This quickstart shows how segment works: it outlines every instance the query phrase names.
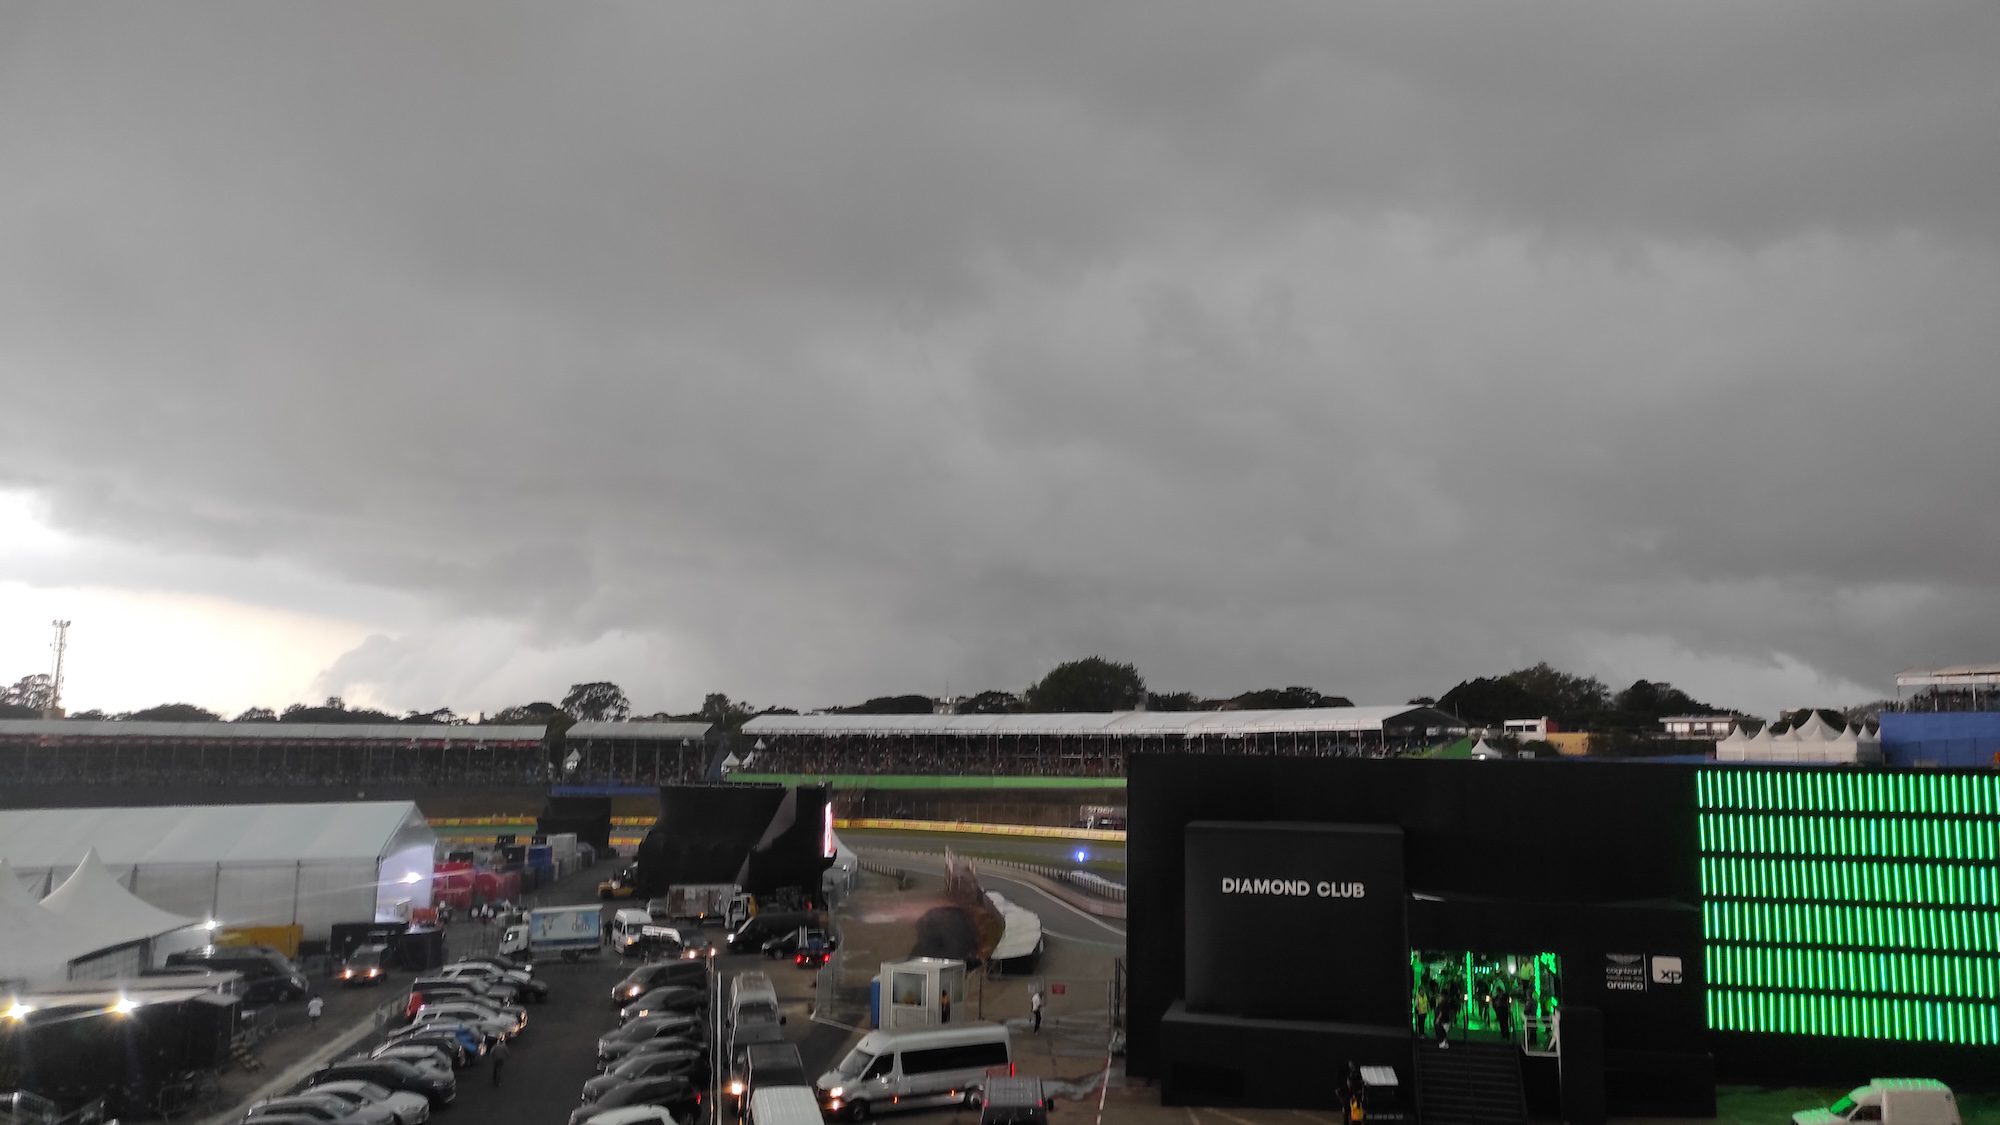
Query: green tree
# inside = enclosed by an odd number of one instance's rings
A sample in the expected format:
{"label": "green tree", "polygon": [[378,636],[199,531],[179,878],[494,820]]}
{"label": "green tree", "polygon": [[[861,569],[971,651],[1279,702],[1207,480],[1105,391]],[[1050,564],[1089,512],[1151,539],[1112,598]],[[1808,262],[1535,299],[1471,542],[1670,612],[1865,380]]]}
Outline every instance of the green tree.
{"label": "green tree", "polygon": [[1291,686],[1281,689],[1262,689],[1244,693],[1231,701],[1242,709],[1299,709],[1329,707],[1349,707],[1354,704],[1345,697],[1324,695],[1311,687]]}
{"label": "green tree", "polygon": [[251,707],[238,714],[231,722],[272,722],[277,721],[277,715],[272,709],[263,707]]}
{"label": "green tree", "polygon": [[1020,698],[1013,693],[994,690],[988,690],[960,700],[956,707],[957,714],[994,714],[1015,713],[1023,710]]}
{"label": "green tree", "polygon": [[111,717],[100,709],[88,709],[86,710],[68,715],[67,718],[73,721],[105,721]]}
{"label": "green tree", "polygon": [[1035,712],[1078,712],[1135,710],[1147,697],[1143,679],[1132,664],[1112,662],[1095,656],[1058,665],[1027,691],[1025,701],[1028,710]]}
{"label": "green tree", "polygon": [[930,697],[913,694],[895,696],[876,697],[854,706],[831,709],[833,713],[874,715],[908,715],[931,714],[936,706]]}
{"label": "green tree", "polygon": [[455,713],[450,707],[442,707],[431,711],[409,710],[399,721],[404,724],[417,725],[457,725],[460,721]]}
{"label": "green tree", "polygon": [[622,689],[613,682],[574,683],[560,705],[563,711],[579,721],[617,721],[625,719],[630,713],[630,701]]}
{"label": "green tree", "polygon": [[119,716],[123,721],[202,722],[216,721],[221,717],[216,713],[188,703],[168,703],[132,712]]}
{"label": "green tree", "polygon": [[27,712],[17,717],[37,717],[53,703],[53,681],[49,674],[37,673],[23,677],[10,686],[0,690],[0,705]]}
{"label": "green tree", "polygon": [[754,712],[749,704],[732,700],[726,694],[717,692],[706,695],[696,721],[704,721],[725,731],[733,732],[739,730]]}
{"label": "green tree", "polygon": [[1163,712],[1186,712],[1206,709],[1206,703],[1193,692],[1182,691],[1169,693],[1147,693],[1147,706],[1149,710]]}

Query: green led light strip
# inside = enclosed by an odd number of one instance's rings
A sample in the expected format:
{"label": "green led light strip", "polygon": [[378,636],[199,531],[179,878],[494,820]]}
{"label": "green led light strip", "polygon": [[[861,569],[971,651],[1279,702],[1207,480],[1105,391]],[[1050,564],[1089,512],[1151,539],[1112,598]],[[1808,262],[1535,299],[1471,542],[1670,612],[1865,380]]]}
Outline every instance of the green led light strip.
{"label": "green led light strip", "polygon": [[1709,812],[1698,815],[1698,841],[1703,854],[1721,853],[1941,860],[1990,863],[2000,860],[2000,825],[1960,818],[1884,818],[1853,816],[1793,816]]}
{"label": "green led light strip", "polygon": [[2000,988],[2000,958],[1868,951],[1713,945],[1705,949],[1705,971],[1710,985],[1757,989],[1946,997],[1979,1001],[1993,997]]}
{"label": "green led light strip", "polygon": [[1709,1027],[1719,1030],[1817,1036],[1887,1039],[2000,1047],[2000,1009],[1990,1003],[1966,1003],[1932,999],[1919,1000],[1764,992],[1711,987],[1705,996]]}
{"label": "green led light strip", "polygon": [[1696,794],[1708,1026],[1727,1031],[2000,1046],[2000,838],[2000,774],[1949,774],[1811,769],[1717,768],[1697,772]]}
{"label": "green led light strip", "polygon": [[1715,897],[1769,899],[1785,901],[1873,902],[1992,907],[2000,904],[1996,896],[1996,871],[1992,865],[1977,867],[1908,862],[1881,862],[1845,860],[1702,858],[1701,883],[1705,895]]}
{"label": "green led light strip", "polygon": [[1824,769],[1776,770],[1740,769],[1702,770],[1697,777],[1697,807],[1704,810],[1737,809],[1781,811],[2000,817],[2000,775],[1975,775],[1862,772]]}
{"label": "green led light strip", "polygon": [[1967,911],[1914,908],[1721,901],[1703,903],[1703,932],[1707,941],[1795,946],[1802,945],[2000,955],[2000,914]]}

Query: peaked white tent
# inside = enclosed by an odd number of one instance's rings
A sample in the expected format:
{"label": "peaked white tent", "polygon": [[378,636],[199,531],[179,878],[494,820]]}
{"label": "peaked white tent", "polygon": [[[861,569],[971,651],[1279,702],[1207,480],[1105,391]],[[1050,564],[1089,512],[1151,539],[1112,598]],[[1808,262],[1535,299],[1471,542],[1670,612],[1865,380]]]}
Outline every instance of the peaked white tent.
{"label": "peaked white tent", "polygon": [[81,960],[71,969],[71,976],[82,979],[128,975],[148,966],[153,961],[146,944],[168,935],[200,928],[198,920],[157,908],[127,891],[107,869],[93,847],[70,876],[43,900],[44,907],[89,937],[89,945],[107,951]]}
{"label": "peaked white tent", "polygon": [[1717,742],[1716,757],[1718,761],[1752,762],[1862,764],[1879,763],[1882,759],[1879,733],[1859,723],[1848,724],[1843,728],[1833,726],[1817,713],[1808,713],[1796,726],[1784,729],[1769,724],[1753,736],[1744,737],[1737,730]]}
{"label": "peaked white tent", "polygon": [[49,910],[27,889],[4,859],[0,859],[0,982],[24,983],[66,977],[70,961],[90,951],[89,939],[80,935],[72,924]]}
{"label": "peaked white tent", "polygon": [[86,850],[94,850],[113,879],[156,908],[192,920],[214,919],[226,926],[300,925],[306,940],[326,940],[337,922],[369,923],[406,917],[412,907],[429,906],[436,836],[413,802],[329,802],[292,804],[24,810],[0,811],[0,855],[46,888],[66,874]]}
{"label": "peaked white tent", "polygon": [[1501,749],[1493,745],[1482,736],[1477,743],[1470,749],[1470,756],[1476,760],[1496,760],[1501,759],[1506,756]]}

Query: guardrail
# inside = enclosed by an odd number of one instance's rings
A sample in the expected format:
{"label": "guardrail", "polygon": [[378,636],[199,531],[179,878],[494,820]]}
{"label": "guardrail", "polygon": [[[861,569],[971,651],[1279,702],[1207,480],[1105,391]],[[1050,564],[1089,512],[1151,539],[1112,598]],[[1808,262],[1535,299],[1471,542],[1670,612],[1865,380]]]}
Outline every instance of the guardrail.
{"label": "guardrail", "polygon": [[1124,843],[1128,836],[1124,830],[1075,828],[1037,825],[991,824],[957,821],[939,821],[899,818],[835,818],[835,829],[908,831],[936,833],[1081,840]]}
{"label": "guardrail", "polygon": [[[1125,886],[1089,872],[1015,861],[969,856],[963,858],[978,867],[997,867],[1029,873],[1051,881],[1067,885],[1110,902],[1125,903],[1128,891]],[[869,854],[863,853],[859,861],[863,869],[898,879],[898,890],[907,888],[908,872],[870,858]],[[935,853],[901,852],[905,854],[937,858]]]}

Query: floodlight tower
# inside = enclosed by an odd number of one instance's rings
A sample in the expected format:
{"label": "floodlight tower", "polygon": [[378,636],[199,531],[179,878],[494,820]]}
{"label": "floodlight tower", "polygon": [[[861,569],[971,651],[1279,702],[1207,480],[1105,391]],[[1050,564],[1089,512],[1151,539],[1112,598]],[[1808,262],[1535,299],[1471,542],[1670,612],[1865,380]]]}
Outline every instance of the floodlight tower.
{"label": "floodlight tower", "polygon": [[49,697],[44,715],[50,719],[62,717],[61,702],[64,665],[67,642],[67,631],[71,624],[70,620],[55,620],[51,622],[55,632],[52,647],[54,658]]}

